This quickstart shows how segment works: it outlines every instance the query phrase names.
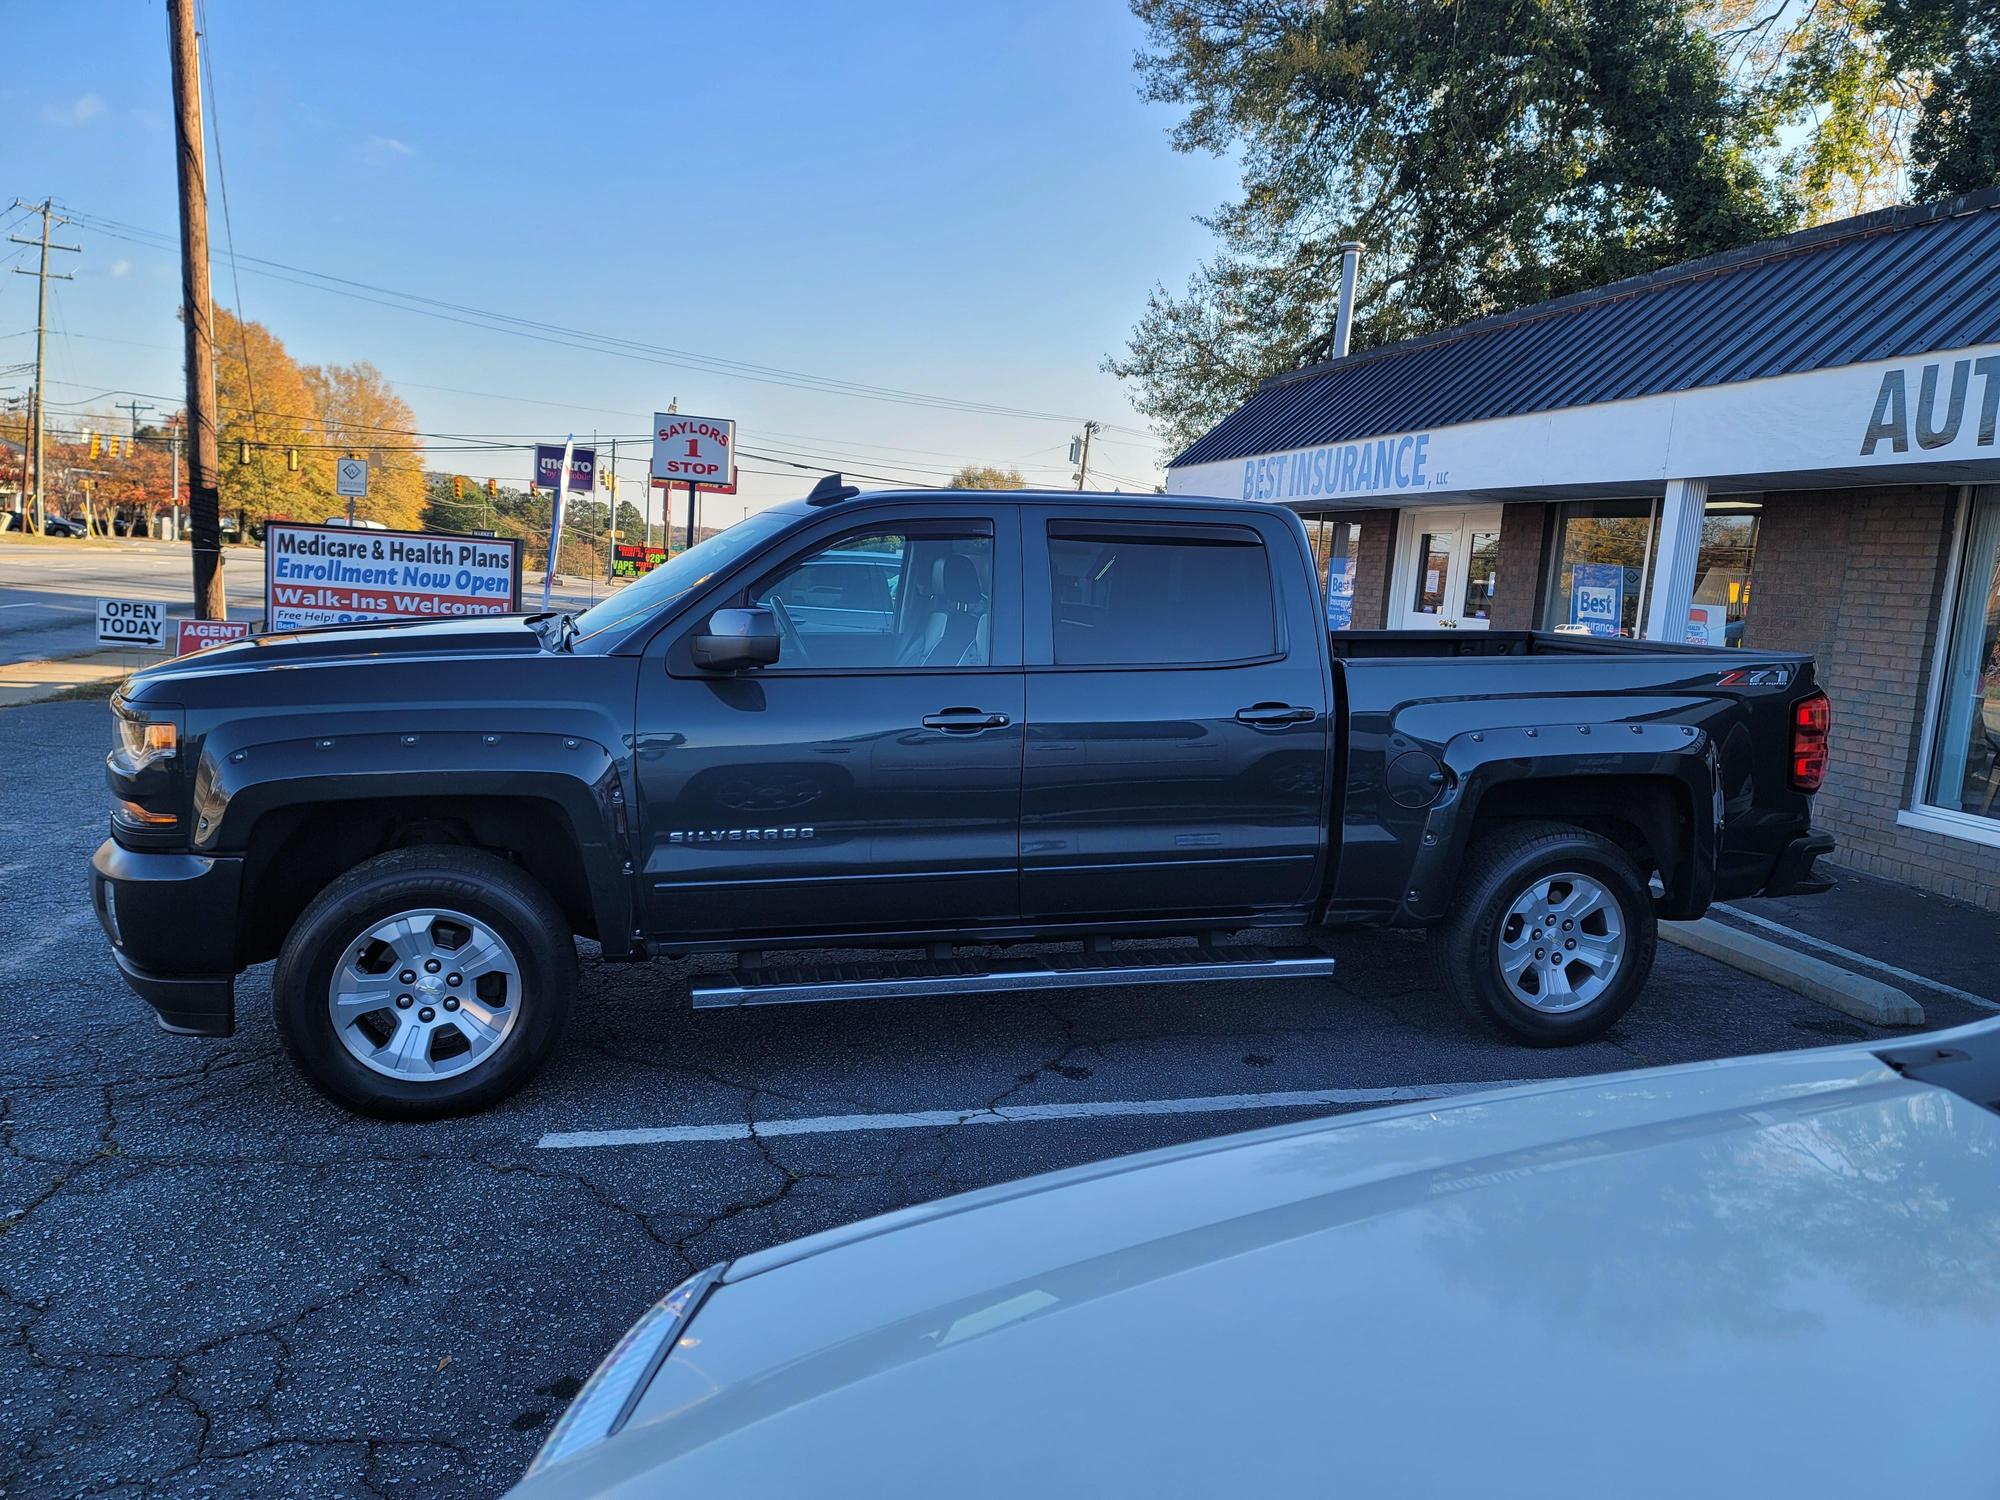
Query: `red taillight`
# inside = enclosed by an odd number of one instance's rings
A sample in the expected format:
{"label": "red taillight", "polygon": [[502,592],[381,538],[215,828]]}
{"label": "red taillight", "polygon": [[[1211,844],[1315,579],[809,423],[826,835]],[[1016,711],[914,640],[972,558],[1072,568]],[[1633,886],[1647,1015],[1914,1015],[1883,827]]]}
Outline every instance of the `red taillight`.
{"label": "red taillight", "polygon": [[1790,784],[1794,790],[1813,793],[1820,789],[1827,769],[1832,715],[1830,701],[1824,692],[1815,692],[1793,704],[1792,724]]}

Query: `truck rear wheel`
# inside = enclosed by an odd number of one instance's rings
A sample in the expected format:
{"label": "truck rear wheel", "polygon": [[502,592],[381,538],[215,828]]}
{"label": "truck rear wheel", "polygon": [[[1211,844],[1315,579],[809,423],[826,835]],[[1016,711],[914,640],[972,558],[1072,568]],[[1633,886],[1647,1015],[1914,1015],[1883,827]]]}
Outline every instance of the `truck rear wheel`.
{"label": "truck rear wheel", "polygon": [[1603,1034],[1629,1009],[1651,973],[1657,945],[1657,923],[1647,882],[1622,849],[1601,836],[1571,825],[1539,821],[1516,823],[1481,837],[1470,851],[1457,897],[1444,923],[1430,937],[1440,983],[1488,1026],[1529,1045],[1568,1045]]}
{"label": "truck rear wheel", "polygon": [[556,1045],[570,1010],[576,979],[575,946],[563,915],[539,885],[506,861],[482,851],[437,845],[397,850],[366,861],[336,880],[307,906],[284,941],[272,981],[279,1034],[290,1056],[317,1090],[353,1111],[384,1118],[431,1119],[482,1109],[515,1091],[539,1070]]}

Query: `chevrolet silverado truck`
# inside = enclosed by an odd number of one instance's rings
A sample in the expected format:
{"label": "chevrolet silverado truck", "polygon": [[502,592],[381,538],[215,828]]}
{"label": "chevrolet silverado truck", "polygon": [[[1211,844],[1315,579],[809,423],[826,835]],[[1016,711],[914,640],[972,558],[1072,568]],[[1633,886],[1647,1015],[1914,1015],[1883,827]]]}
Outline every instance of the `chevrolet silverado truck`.
{"label": "chevrolet silverado truck", "polygon": [[270,987],[281,1041],[315,1087],[352,1110],[427,1118],[480,1108],[524,1084],[556,1047],[576,992],[578,935],[609,963],[728,951],[738,966],[691,979],[696,1007],[1315,976],[1331,972],[1323,930],[1358,923],[1428,928],[1441,984],[1486,1024],[1531,1046],[1582,1042],[1616,1023],[1646,983],[1660,919],[1697,918],[1715,898],[1820,889],[1809,803],[1826,767],[1830,714],[1807,657],[1505,630],[1328,633],[1312,551],[1294,513],[1254,501],[1055,492],[857,491],[830,475],[806,498],[754,514],[582,612],[339,625],[256,637],[139,671],[112,700],[111,831],[91,862],[95,908],[123,975],[169,1029],[214,1037],[233,1032],[235,975],[275,957]]}

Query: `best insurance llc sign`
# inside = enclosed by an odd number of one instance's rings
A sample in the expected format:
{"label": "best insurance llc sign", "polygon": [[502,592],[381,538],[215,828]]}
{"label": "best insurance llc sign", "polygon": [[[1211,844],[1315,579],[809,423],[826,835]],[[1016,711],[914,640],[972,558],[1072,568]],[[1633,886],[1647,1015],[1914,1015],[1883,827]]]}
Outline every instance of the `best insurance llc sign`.
{"label": "best insurance llc sign", "polygon": [[511,538],[472,538],[435,534],[362,530],[274,521],[267,526],[265,544],[267,630],[275,632],[324,625],[401,618],[436,618],[505,614],[520,609],[521,543]]}

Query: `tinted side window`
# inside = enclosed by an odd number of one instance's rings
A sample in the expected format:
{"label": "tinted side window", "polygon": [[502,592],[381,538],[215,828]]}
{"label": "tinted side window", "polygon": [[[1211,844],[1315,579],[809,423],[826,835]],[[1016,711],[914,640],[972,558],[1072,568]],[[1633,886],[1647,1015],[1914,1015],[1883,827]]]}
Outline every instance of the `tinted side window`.
{"label": "tinted side window", "polygon": [[831,670],[986,666],[991,660],[993,538],[989,535],[946,535],[934,530],[918,535],[872,535],[846,538],[785,565],[749,591],[750,601],[771,608],[781,628],[779,668]]}
{"label": "tinted side window", "polygon": [[1055,662],[1065,665],[1129,665],[1219,662],[1267,656],[1277,649],[1273,593],[1265,547],[1252,529],[1233,527],[1179,534],[1168,531],[1122,533],[1114,528],[1052,523],[1049,529]]}

